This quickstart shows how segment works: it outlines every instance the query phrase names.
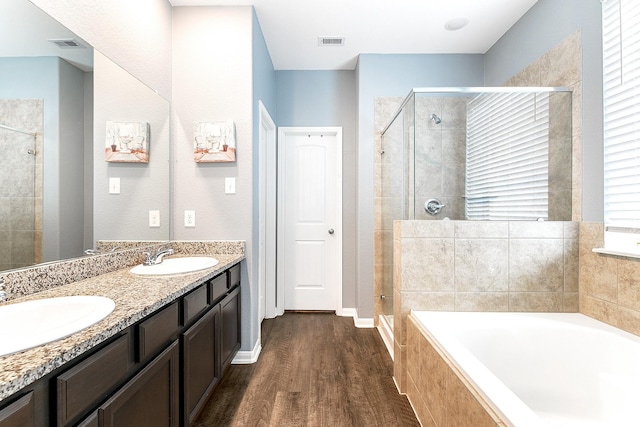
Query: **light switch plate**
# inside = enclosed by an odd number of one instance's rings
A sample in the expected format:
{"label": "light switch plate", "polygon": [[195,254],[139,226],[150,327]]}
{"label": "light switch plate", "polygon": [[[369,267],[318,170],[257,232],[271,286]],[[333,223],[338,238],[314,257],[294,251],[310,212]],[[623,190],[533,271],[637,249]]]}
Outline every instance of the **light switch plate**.
{"label": "light switch plate", "polygon": [[184,213],[184,226],[187,227],[195,227],[195,211],[193,210],[185,210]]}
{"label": "light switch plate", "polygon": [[225,180],[225,194],[235,194],[236,192],[236,182],[235,177],[226,177]]}
{"label": "light switch plate", "polygon": [[109,194],[120,194],[120,178],[118,177],[110,177],[109,180]]}
{"label": "light switch plate", "polygon": [[149,213],[149,227],[160,227],[160,211],[158,210],[150,210]]}

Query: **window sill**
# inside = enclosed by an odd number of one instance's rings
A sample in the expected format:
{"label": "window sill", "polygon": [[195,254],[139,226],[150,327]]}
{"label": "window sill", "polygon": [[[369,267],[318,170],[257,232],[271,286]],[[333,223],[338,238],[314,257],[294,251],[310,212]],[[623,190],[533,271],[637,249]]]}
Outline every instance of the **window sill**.
{"label": "window sill", "polygon": [[616,250],[604,248],[593,248],[591,252],[608,255],[613,255],[626,257],[640,259],[640,253],[638,252],[629,252],[621,250]]}

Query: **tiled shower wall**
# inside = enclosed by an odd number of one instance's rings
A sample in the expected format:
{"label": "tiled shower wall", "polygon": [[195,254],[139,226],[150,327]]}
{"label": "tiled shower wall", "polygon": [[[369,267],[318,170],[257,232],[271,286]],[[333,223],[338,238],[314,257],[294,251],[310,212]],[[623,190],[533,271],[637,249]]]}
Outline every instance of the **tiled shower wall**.
{"label": "tiled shower wall", "polygon": [[0,123],[10,127],[31,132],[39,132],[37,138],[10,130],[0,129],[0,270],[4,270],[26,266],[42,261],[42,158],[41,153],[43,118],[43,101],[39,99],[13,99],[11,100],[0,100]]}
{"label": "tiled shower wall", "polygon": [[578,260],[585,252],[578,249],[581,208],[582,165],[581,156],[582,125],[581,121],[582,65],[580,33],[575,33],[509,80],[505,86],[562,86],[572,89],[572,103],[571,202],[573,222],[484,223],[480,222],[410,222],[397,224],[394,252],[402,258],[397,259],[394,272],[395,287],[394,296],[394,376],[401,391],[406,392],[406,315],[410,309],[504,311],[577,311],[579,303],[584,304],[585,298],[582,282],[579,299],[578,282],[584,280],[584,270]]}
{"label": "tiled shower wall", "polygon": [[[403,218],[403,208],[408,218],[427,220],[439,220],[445,217],[452,219],[464,219],[464,202],[466,134],[466,98],[416,96],[415,103],[407,103],[405,116],[395,120],[381,138],[380,134],[404,100],[400,98],[377,98],[375,108],[376,145],[375,182],[375,273],[375,320],[380,313],[391,314],[393,306],[392,274],[393,220]],[[438,215],[433,216],[425,212],[423,204],[435,196],[446,206]],[[442,121],[438,125],[431,119],[431,114],[436,114]],[[403,161],[403,151],[413,157]],[[413,118],[415,108],[415,124]]]}

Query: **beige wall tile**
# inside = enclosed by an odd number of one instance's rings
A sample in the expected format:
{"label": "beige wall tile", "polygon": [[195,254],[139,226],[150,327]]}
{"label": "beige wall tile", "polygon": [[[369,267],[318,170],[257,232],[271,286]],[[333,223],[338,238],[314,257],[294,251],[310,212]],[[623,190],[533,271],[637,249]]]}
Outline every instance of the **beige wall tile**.
{"label": "beige wall tile", "polygon": [[509,291],[509,243],[507,239],[455,239],[455,292]]}
{"label": "beige wall tile", "polygon": [[421,366],[422,368],[420,381],[416,384],[422,395],[425,403],[436,425],[441,426],[447,425],[447,405],[448,401],[447,386],[447,378],[449,370],[447,365],[427,340],[423,337],[420,342],[420,346]]}
{"label": "beige wall tile", "polygon": [[448,382],[448,397],[447,426],[456,427],[462,426],[485,427],[495,427],[496,423],[465,385],[457,376],[453,371],[449,371],[447,380]]}
{"label": "beige wall tile", "polygon": [[465,311],[498,312],[502,311],[505,312],[509,311],[509,292],[471,292],[467,293],[463,292],[456,292],[455,297],[455,311]]}
{"label": "beige wall tile", "polygon": [[563,312],[563,292],[509,292],[509,311],[514,312]]}
{"label": "beige wall tile", "polygon": [[617,260],[618,268],[618,304],[622,307],[637,311],[640,311],[640,260],[627,258],[620,258]]}
{"label": "beige wall tile", "polygon": [[518,292],[529,291],[562,291],[564,287],[564,248],[562,239],[510,239],[509,246],[509,290]]}
{"label": "beige wall tile", "polygon": [[563,292],[563,312],[570,313],[575,313],[579,312],[579,292]]}
{"label": "beige wall tile", "polygon": [[509,238],[509,222],[505,221],[456,221],[453,223],[455,226],[455,238],[462,238],[471,239],[474,238]]}
{"label": "beige wall tile", "polygon": [[453,239],[435,239],[415,238],[413,239],[404,239],[401,250],[402,261],[402,290],[417,290],[437,292],[454,291],[454,244]]}
{"label": "beige wall tile", "polygon": [[564,239],[564,292],[578,292],[579,286],[579,241],[576,239]]}
{"label": "beige wall tile", "polygon": [[596,319],[614,326],[618,326],[618,308],[617,304],[611,303],[600,299],[594,298],[588,295],[581,293],[580,296],[580,312]]}
{"label": "beige wall tile", "polygon": [[588,222],[580,222],[580,242],[591,241],[598,241],[600,246],[604,240],[604,223]]}
{"label": "beige wall tile", "polygon": [[450,221],[402,221],[400,224],[400,236],[404,238],[416,238],[420,237],[427,238],[454,238],[454,222]]}
{"label": "beige wall tile", "polygon": [[617,303],[618,299],[617,266],[618,266],[616,257],[597,254],[592,252],[592,246],[589,242],[581,241],[580,246],[580,270],[579,272],[580,292],[587,295],[610,302]]}

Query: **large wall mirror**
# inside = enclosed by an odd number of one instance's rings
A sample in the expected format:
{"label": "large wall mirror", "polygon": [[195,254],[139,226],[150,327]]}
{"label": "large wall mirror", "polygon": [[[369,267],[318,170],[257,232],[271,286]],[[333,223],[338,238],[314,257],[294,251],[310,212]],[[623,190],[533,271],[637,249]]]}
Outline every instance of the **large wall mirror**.
{"label": "large wall mirror", "polygon": [[[0,271],[41,263],[84,256],[85,251],[96,247],[99,240],[169,240],[170,149],[169,102],[27,0],[1,0],[0,5]],[[148,162],[133,161],[134,143],[143,145],[148,154]],[[119,156],[108,158],[114,144]]]}

